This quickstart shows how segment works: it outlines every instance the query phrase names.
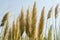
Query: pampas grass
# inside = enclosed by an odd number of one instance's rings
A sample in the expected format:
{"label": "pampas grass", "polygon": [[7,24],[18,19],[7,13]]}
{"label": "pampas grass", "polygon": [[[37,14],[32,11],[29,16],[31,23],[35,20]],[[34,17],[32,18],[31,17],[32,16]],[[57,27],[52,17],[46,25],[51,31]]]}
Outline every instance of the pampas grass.
{"label": "pampas grass", "polygon": [[30,28],[30,24],[31,26],[30,21],[29,10],[29,9],[28,7],[26,18],[26,33],[28,36],[29,38],[31,33]]}
{"label": "pampas grass", "polygon": [[3,35],[2,36],[2,40],[6,40],[6,36],[9,24],[8,23],[9,13],[7,12],[4,16],[2,21],[1,26],[4,26]]}
{"label": "pampas grass", "polygon": [[15,26],[15,40],[17,40],[18,30],[18,25],[19,27],[18,23],[18,19],[16,19]]}
{"label": "pampas grass", "polygon": [[58,3],[55,8],[55,19],[57,17],[58,9]]}
{"label": "pampas grass", "polygon": [[[47,19],[48,22],[49,17],[50,18],[51,18],[52,12],[52,7],[51,7],[48,12]],[[45,33],[47,28],[47,23],[46,21],[46,26]],[[50,25],[50,22],[49,23]],[[46,34],[45,35],[46,37]]]}
{"label": "pampas grass", "polygon": [[48,16],[47,18],[48,20],[51,16],[52,8],[52,6],[48,12]]}
{"label": "pampas grass", "polygon": [[25,21],[24,22],[24,17],[23,13],[24,15],[23,9],[22,7],[21,12],[21,14],[19,18],[19,24],[20,28],[19,26],[20,30],[19,29],[20,33],[21,38],[24,31]]}
{"label": "pampas grass", "polygon": [[55,33],[56,31],[55,37],[56,39],[57,33],[56,22],[56,20],[58,12],[58,5],[59,7],[58,3],[55,8]]}
{"label": "pampas grass", "polygon": [[16,40],[19,40],[20,39],[20,35],[18,34],[20,34],[19,31],[19,21],[17,17],[16,24]]}
{"label": "pampas grass", "polygon": [[14,38],[15,26],[14,22],[13,21],[12,27],[11,31],[12,29],[12,40],[14,40]]}
{"label": "pampas grass", "polygon": [[36,35],[35,34],[36,30],[35,32],[36,28],[36,2],[34,2],[34,4],[32,12],[31,24],[31,36],[32,40],[34,40],[34,39]]}
{"label": "pampas grass", "polygon": [[6,40],[6,38],[8,27],[8,21],[6,21],[4,25],[4,29],[2,37],[2,40]]}
{"label": "pampas grass", "polygon": [[[23,40],[22,38],[23,33],[26,31],[26,33],[27,35],[25,35],[25,39],[24,40],[28,40],[27,38],[29,38],[29,40],[52,40],[52,26],[50,28],[48,32],[48,37],[46,39],[43,39],[43,28],[44,28],[44,21],[45,21],[44,17],[46,16],[44,14],[45,13],[45,10],[44,11],[45,7],[43,7],[41,12],[41,16],[40,16],[39,24],[38,24],[38,29],[37,29],[38,33],[37,33],[37,39],[35,39],[36,38],[36,22],[37,22],[36,20],[37,20],[36,15],[37,15],[37,11],[36,11],[36,2],[35,1],[33,6],[32,12],[30,12],[29,7],[27,11],[26,19],[24,19],[24,11],[23,11],[23,8],[21,9],[21,14],[18,17],[17,19],[14,19],[13,24],[12,24],[12,27],[9,27],[8,23],[9,24],[9,20],[8,19],[9,18],[9,12],[6,13],[4,16],[2,20],[1,26],[4,26],[4,28],[3,28],[4,30],[3,33],[2,33],[3,35],[2,35],[2,40]],[[47,20],[51,17],[51,12],[52,12],[52,6],[48,12],[48,17],[47,17]],[[56,16],[58,12],[58,5],[55,7],[55,20],[57,16]],[[25,21],[26,21],[26,24],[25,24]],[[8,29],[10,30],[8,31]],[[54,35],[54,37],[56,36]],[[54,40],[56,39],[54,38]],[[31,13],[31,15],[30,14]],[[33,15],[31,16],[31,15]],[[27,29],[25,30],[25,29]],[[56,23],[56,22],[55,22]],[[25,28],[26,27],[26,28]]]}
{"label": "pampas grass", "polygon": [[38,40],[41,40],[41,36],[43,31],[44,21],[44,8],[45,8],[44,6],[41,12],[41,17],[39,22],[38,31]]}
{"label": "pampas grass", "polygon": [[0,26],[4,26],[5,22],[8,18],[9,16],[9,12],[7,12],[4,16],[2,20],[2,22]]}

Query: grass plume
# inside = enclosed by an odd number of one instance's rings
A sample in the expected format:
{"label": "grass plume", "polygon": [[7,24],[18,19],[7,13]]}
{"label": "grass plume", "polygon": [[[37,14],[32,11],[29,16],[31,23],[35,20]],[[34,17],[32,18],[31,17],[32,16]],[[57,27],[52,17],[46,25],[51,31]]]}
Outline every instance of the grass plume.
{"label": "grass plume", "polygon": [[14,36],[15,28],[15,23],[14,25],[15,21],[13,21],[12,30],[11,28],[12,32],[12,40],[14,40]]}
{"label": "grass plume", "polygon": [[31,34],[30,27],[30,18],[29,13],[29,9],[27,10],[26,21],[26,33],[30,38],[30,32]]}
{"label": "grass plume", "polygon": [[35,36],[36,24],[36,2],[34,2],[33,11],[32,9],[32,14],[31,25],[31,36],[32,40],[33,40]]}
{"label": "grass plume", "polygon": [[7,12],[4,16],[2,20],[2,22],[0,26],[4,26],[5,21],[7,20],[9,16],[9,12]]}
{"label": "grass plume", "polygon": [[41,17],[39,22],[38,31],[38,40],[41,40],[40,37],[42,35],[44,23],[44,8],[45,8],[44,6],[41,13]]}
{"label": "grass plume", "polygon": [[2,37],[2,40],[6,40],[6,38],[8,27],[8,21],[6,21],[4,25],[4,29]]}
{"label": "grass plume", "polygon": [[19,17],[19,26],[20,30],[19,28],[21,38],[23,33],[24,31],[24,27],[25,29],[24,25],[25,26],[24,15],[23,16],[24,12],[22,7],[21,11],[21,15]]}
{"label": "grass plume", "polygon": [[52,8],[52,6],[48,12],[48,16],[47,18],[48,20],[51,16]]}
{"label": "grass plume", "polygon": [[58,9],[58,3],[55,8],[55,19],[57,17]]}

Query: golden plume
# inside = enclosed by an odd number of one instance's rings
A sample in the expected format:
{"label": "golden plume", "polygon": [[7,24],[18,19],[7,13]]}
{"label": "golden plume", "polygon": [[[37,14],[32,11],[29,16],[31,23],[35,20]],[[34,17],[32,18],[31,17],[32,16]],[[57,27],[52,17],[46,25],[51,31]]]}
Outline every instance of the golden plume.
{"label": "golden plume", "polygon": [[17,40],[18,32],[18,19],[16,19],[15,30],[15,40]]}
{"label": "golden plume", "polygon": [[52,7],[51,7],[48,13],[48,15],[47,19],[49,19],[51,17]]}
{"label": "golden plume", "polygon": [[22,7],[21,12],[21,14],[19,18],[19,23],[20,29],[20,33],[21,37],[24,31],[25,21],[24,22],[24,17],[23,13],[24,15],[23,9]]}
{"label": "golden plume", "polygon": [[30,19],[29,12],[29,8],[27,11],[26,22],[26,33],[30,38]]}
{"label": "golden plume", "polygon": [[41,17],[39,22],[38,31],[38,40],[42,40],[40,39],[41,37],[40,36],[42,35],[44,23],[44,8],[45,8],[44,6],[41,13]]}
{"label": "golden plume", "polygon": [[11,28],[12,32],[12,40],[14,40],[14,36],[15,30],[15,21],[13,21],[12,30]]}
{"label": "golden plume", "polygon": [[2,22],[0,26],[4,26],[5,21],[7,20],[9,16],[9,12],[7,12],[4,16],[2,20]]}
{"label": "golden plume", "polygon": [[9,24],[8,26],[8,20],[7,20],[4,25],[4,32],[3,30],[2,40],[6,40],[6,37],[8,28]]}
{"label": "golden plume", "polygon": [[33,11],[32,9],[32,14],[31,25],[31,36],[32,40],[33,40],[36,35],[35,36],[36,26],[36,2],[34,2]]}
{"label": "golden plume", "polygon": [[58,3],[57,6],[55,8],[55,19],[57,17],[58,9]]}

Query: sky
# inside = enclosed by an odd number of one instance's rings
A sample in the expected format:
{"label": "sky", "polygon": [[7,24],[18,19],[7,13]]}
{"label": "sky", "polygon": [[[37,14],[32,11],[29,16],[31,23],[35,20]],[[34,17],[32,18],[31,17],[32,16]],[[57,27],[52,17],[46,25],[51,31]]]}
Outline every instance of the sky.
{"label": "sky", "polygon": [[[10,26],[11,24],[14,19],[14,17],[17,17],[20,13],[22,6],[24,10],[24,12],[25,14],[27,10],[29,7],[31,11],[32,10],[34,2],[34,0],[0,0],[0,23],[1,25],[1,21],[3,17],[6,12],[10,12],[10,16],[9,21],[10,19]],[[44,5],[45,7],[45,16],[47,17],[48,12],[51,7],[53,7],[53,12],[51,13],[54,13],[54,8],[55,8],[57,4],[59,4],[59,8],[60,8],[60,0],[36,0],[37,13],[37,21],[39,20],[40,14],[43,7]],[[57,27],[59,23],[60,17],[59,19],[60,15],[59,13],[60,13],[59,11],[58,14],[57,21],[58,19],[57,23]],[[52,20],[53,22],[50,23],[52,24],[53,23],[54,24],[54,20],[55,21],[53,17],[53,21],[51,18],[51,22]],[[53,14],[52,14],[53,16],[55,15]],[[60,12],[60,9],[57,10],[59,10]],[[58,29],[59,27],[56,28]],[[46,21],[44,22],[46,23]],[[44,25],[46,26],[46,24]],[[48,19],[48,21],[49,21],[49,20]],[[37,24],[38,24],[39,23],[37,23]],[[53,26],[54,26],[54,25],[53,25]]]}

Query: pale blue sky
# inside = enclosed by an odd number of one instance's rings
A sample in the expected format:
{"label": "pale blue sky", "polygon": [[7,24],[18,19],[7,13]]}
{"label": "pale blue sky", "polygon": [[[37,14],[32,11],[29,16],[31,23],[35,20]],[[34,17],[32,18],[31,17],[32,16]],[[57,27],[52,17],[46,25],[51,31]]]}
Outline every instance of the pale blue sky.
{"label": "pale blue sky", "polygon": [[[10,19],[10,22],[12,22],[14,19],[15,16],[18,16],[20,12],[20,10],[21,10],[22,6],[24,8],[24,12],[26,13],[26,11],[30,5],[30,9],[32,9],[34,3],[34,0],[0,0],[0,24],[3,17],[5,13],[9,11],[10,12],[10,18],[9,19]],[[45,16],[47,16],[47,14],[50,8],[53,7],[53,11],[57,4],[59,4],[59,8],[60,8],[60,0],[36,0],[36,5],[37,5],[37,16],[38,18],[37,19],[39,19],[40,14],[42,9],[44,5],[45,6]],[[57,19],[60,20],[59,16]],[[54,11],[52,13],[54,13]],[[60,9],[59,10],[60,11]],[[59,12],[60,13],[60,12]],[[60,14],[59,15],[60,15]],[[53,21],[54,21],[54,20]],[[58,21],[57,21],[58,22]],[[53,23],[54,23],[54,22]]]}

